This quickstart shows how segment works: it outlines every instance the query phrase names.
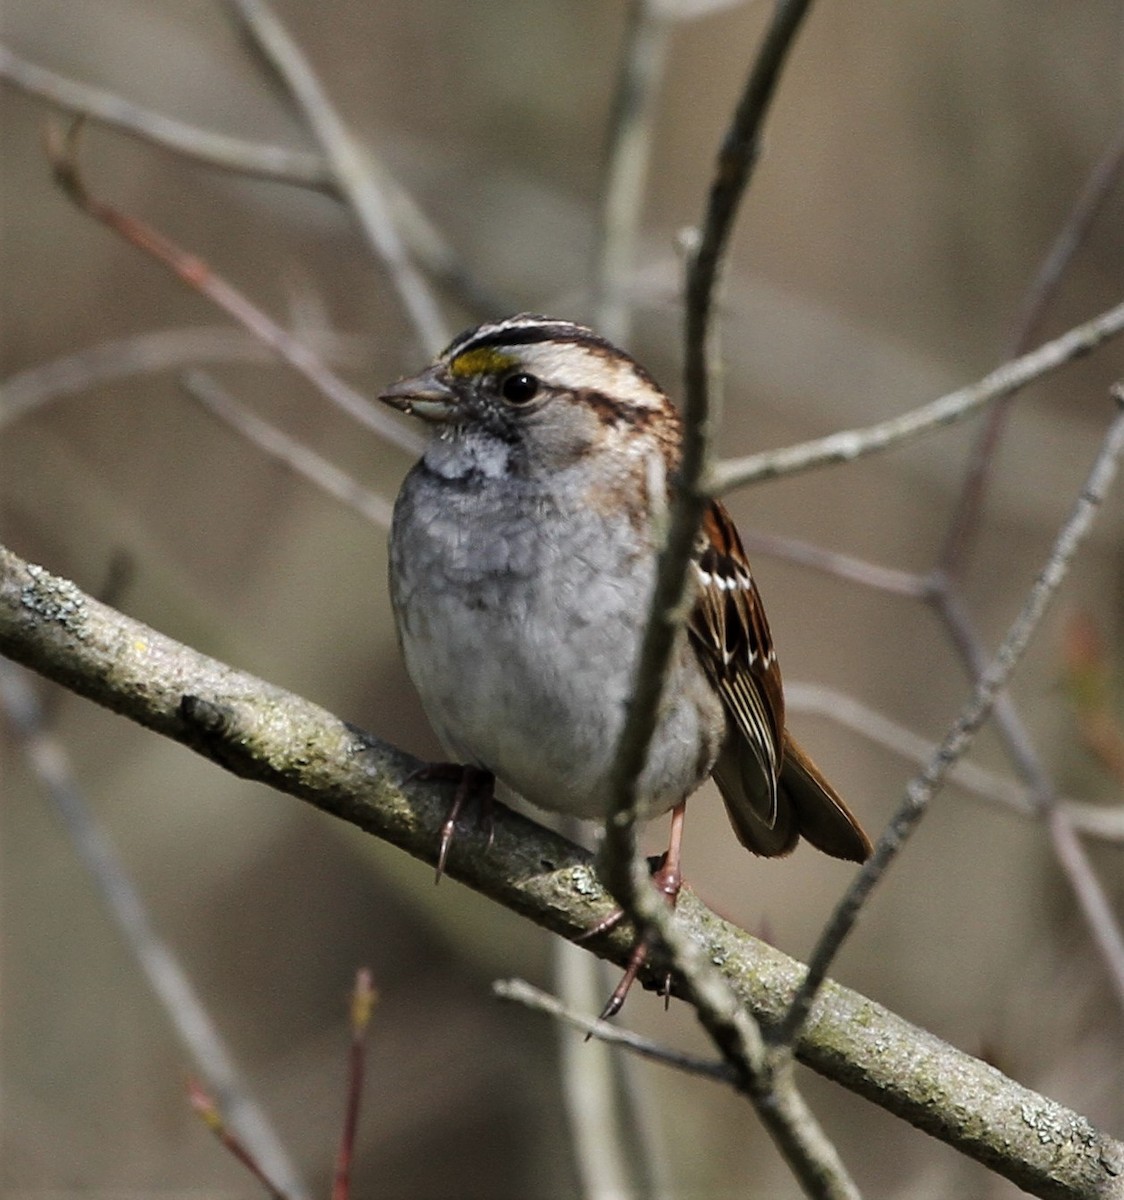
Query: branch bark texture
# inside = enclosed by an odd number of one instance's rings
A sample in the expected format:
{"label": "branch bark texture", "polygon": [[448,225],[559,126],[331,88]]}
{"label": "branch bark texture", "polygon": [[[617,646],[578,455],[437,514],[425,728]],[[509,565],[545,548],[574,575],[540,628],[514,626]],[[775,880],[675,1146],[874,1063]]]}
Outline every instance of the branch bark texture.
{"label": "branch bark texture", "polygon": [[[0,547],[0,652],[88,698],[197,751],[225,769],[289,793],[393,843],[432,865],[450,796],[447,786],[410,780],[418,761],[302,698],[214,660],[94,600],[72,584]],[[869,999],[829,981],[818,997],[796,1050],[802,1061],[1014,1181],[1032,1194],[1049,1198],[1124,1200],[1124,1146],[1093,1127],[1086,1119],[904,1021]],[[554,932],[575,939],[614,906],[597,879],[590,852],[497,805],[493,847],[486,849],[486,833],[467,829],[452,843],[448,874]],[[768,1027],[781,1020],[805,967],[722,920],[685,891],[677,913],[745,1005]],[[616,962],[625,962],[633,944],[628,929],[616,929],[591,947]]]}

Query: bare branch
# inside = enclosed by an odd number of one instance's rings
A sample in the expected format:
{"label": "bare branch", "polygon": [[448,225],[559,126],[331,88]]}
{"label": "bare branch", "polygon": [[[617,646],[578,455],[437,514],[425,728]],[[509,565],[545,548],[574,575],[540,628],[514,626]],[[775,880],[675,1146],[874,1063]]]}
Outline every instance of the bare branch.
{"label": "bare branch", "polygon": [[1106,965],[1120,1005],[1124,1009],[1124,937],[1110,902],[1099,882],[1083,846],[1075,833],[1071,819],[1062,807],[1053,804],[1047,814],[1047,822],[1054,851],[1078,900],[1095,942]]}
{"label": "bare branch", "polygon": [[262,1186],[271,1200],[295,1200],[284,1184],[274,1183],[266,1166],[260,1162],[252,1147],[248,1146],[227,1123],[217,1102],[196,1079],[189,1078],[187,1085],[189,1103],[194,1111],[226,1150],[253,1175],[258,1184]]}
{"label": "bare branch", "polygon": [[721,149],[698,244],[689,261],[686,289],[684,439],[665,545],[660,560],[634,686],[609,785],[611,804],[602,853],[608,883],[645,939],[653,932],[681,977],[701,1023],[740,1078],[740,1085],[808,1195],[847,1198],[858,1194],[839,1157],[796,1090],[788,1051],[769,1052],[758,1026],[739,1005],[719,973],[679,927],[650,884],[635,845],[635,787],[646,760],[675,639],[679,635],[688,600],[687,574],[697,532],[708,498],[700,485],[708,460],[712,405],[709,393],[710,321],[715,286],[738,208],[758,152],[760,130],[794,37],[809,6],[807,0],[782,0],[776,6]]}
{"label": "bare branch", "polygon": [[363,1087],[366,1053],[366,1035],[377,996],[369,969],[361,968],[357,973],[355,986],[352,993],[350,1018],[351,1036],[349,1052],[347,1098],[344,1121],[337,1153],[331,1200],[349,1200],[350,1194],[351,1171],[357,1135],[359,1112]]}
{"label": "bare branch", "polygon": [[747,552],[764,554],[818,570],[830,575],[877,590],[912,598],[923,598],[927,593],[930,585],[924,576],[877,564],[793,538],[752,530],[742,533],[742,540]]}
{"label": "bare branch", "polygon": [[[933,741],[909,729],[847,693],[825,685],[789,680],[785,686],[786,711],[817,715],[919,766],[924,766],[936,750]],[[1000,803],[1023,817],[1039,819],[1042,813],[1037,790],[970,761],[961,760],[950,769],[948,780],[964,790],[986,800]],[[1109,842],[1124,843],[1124,805],[1109,806],[1079,801],[1070,797],[1058,797],[1056,803],[1074,830]],[[999,706],[997,698],[995,717],[998,722]]]}
{"label": "bare branch", "polygon": [[[1098,509],[1115,476],[1120,455],[1124,452],[1124,412],[1118,412],[1107,432],[1100,451],[1070,515],[1059,532],[1047,562],[988,668],[980,675],[972,695],[925,769],[909,783],[905,799],[825,928],[812,955],[807,974],[785,1018],[781,1032],[786,1041],[795,1038],[807,1019],[809,1008],[840,946],[854,925],[861,908],[904,845],[952,767],[967,751],[1018,663],[1056,591],[1065,579],[1075,554],[1091,528]],[[1124,402],[1117,393],[1118,405]]]}
{"label": "bare branch", "polygon": [[[346,200],[331,164],[322,154],[240,139],[201,128],[138,105],[119,95],[61,75],[19,57],[0,44],[0,81],[69,113],[86,118],[174,154],[225,171],[321,191],[341,201]],[[368,151],[367,168],[378,181],[395,220],[416,259],[472,311],[495,314],[507,306],[476,278],[408,191]]]}
{"label": "bare branch", "polygon": [[[139,375],[177,369],[201,363],[272,362],[278,355],[261,341],[242,330],[222,326],[172,328],[105,341],[20,372],[0,382],[0,429],[44,405],[107,383]],[[370,356],[370,340],[334,334],[318,334],[314,340],[302,339],[332,362],[346,358],[350,363]]]}
{"label": "bare branch", "polygon": [[[853,696],[834,688],[820,684],[785,681],[786,712],[811,713],[828,720],[918,766],[925,766],[937,748],[933,741],[909,729]],[[1027,795],[1026,785],[963,759],[950,769],[948,780],[982,798],[999,802],[1023,816],[1034,817],[1038,815],[1038,806]]]}
{"label": "bare branch", "polygon": [[434,353],[449,340],[450,333],[428,285],[411,260],[392,217],[386,194],[359,144],[334,108],[304,53],[265,0],[228,0],[229,6],[271,64],[298,105],[311,130],[326,155],[338,187],[352,209],[370,246],[384,263],[425,351]]}
{"label": "bare branch", "polygon": [[[659,1146],[658,1134],[644,1118],[648,1115],[637,1102],[644,1093],[642,1086],[633,1087],[622,1066],[626,1060],[601,1040],[577,1039],[559,1025],[557,1043],[559,1082],[581,1197],[652,1196],[654,1200],[670,1200],[658,1177],[665,1157]],[[551,975],[561,1003],[572,1012],[588,1013],[600,1009],[610,985],[603,962],[564,939],[554,939],[551,948]],[[560,831],[567,836],[577,836],[578,821],[565,820]],[[655,1157],[650,1162],[647,1151],[654,1141]]]}
{"label": "bare branch", "polygon": [[853,461],[965,419],[993,400],[1013,393],[1092,350],[1124,331],[1124,303],[1029,353],[1002,365],[978,382],[901,415],[861,429],[844,431],[774,451],[768,451],[716,464],[707,479],[711,493],[718,494],[761,480],[786,476],[828,465]]}
{"label": "bare branch", "polygon": [[[1056,857],[1083,912],[1118,995],[1124,1004],[1124,935],[1114,917],[1109,903],[1088,859],[1072,832],[1080,820],[1067,812],[1058,821],[1053,816],[1061,802],[1028,729],[1008,693],[1001,693],[995,698],[994,719],[998,733],[1014,766],[1027,784],[1036,813],[1046,819]],[[986,670],[986,656],[980,635],[950,577],[937,571],[934,575],[935,586],[930,598],[951,636],[953,643],[975,678],[979,679]]]}
{"label": "bare branch", "polygon": [[568,1007],[562,1001],[519,979],[495,981],[492,986],[493,994],[499,998],[546,1014],[601,1042],[626,1049],[639,1056],[686,1073],[733,1085],[737,1083],[736,1072],[722,1060],[704,1060],[657,1043],[607,1021],[593,1018],[580,1011]]}

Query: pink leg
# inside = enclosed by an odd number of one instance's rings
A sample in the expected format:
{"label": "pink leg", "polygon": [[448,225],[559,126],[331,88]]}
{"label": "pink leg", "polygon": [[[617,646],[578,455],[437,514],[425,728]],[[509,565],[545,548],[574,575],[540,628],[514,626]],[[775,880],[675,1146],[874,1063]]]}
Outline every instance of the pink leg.
{"label": "pink leg", "polygon": [[[653,875],[653,881],[658,891],[662,892],[671,908],[675,907],[683,883],[680,867],[682,838],[685,815],[685,802],[673,808],[669,845],[661,865]],[[650,948],[650,938],[640,938],[634,947],[627,968],[601,1013],[601,1019],[609,1019],[622,1008],[630,988],[648,959]],[[598,933],[605,927],[610,928],[618,922],[623,914],[619,910],[598,925]],[[663,989],[664,996],[669,999],[671,979],[669,973],[665,978]]]}
{"label": "pink leg", "polygon": [[435,881],[439,883],[444,872],[448,854],[456,828],[456,821],[465,805],[470,799],[480,804],[480,812],[488,824],[488,848],[492,845],[494,834],[494,775],[490,772],[472,765],[451,763],[433,763],[418,769],[410,775],[411,780],[448,781],[457,782],[454,797],[442,826]]}

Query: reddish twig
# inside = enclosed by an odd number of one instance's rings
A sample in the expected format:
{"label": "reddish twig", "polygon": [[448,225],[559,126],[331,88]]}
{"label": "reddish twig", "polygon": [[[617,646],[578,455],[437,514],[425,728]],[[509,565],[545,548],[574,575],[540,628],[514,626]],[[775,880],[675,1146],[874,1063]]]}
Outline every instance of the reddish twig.
{"label": "reddish twig", "polygon": [[244,1166],[248,1169],[274,1200],[289,1200],[288,1195],[267,1176],[255,1158],[228,1128],[215,1101],[196,1078],[189,1077],[187,1084],[189,1102],[193,1110],[227,1150]]}
{"label": "reddish twig", "polygon": [[331,1200],[348,1200],[350,1193],[350,1175],[354,1152],[365,1065],[366,1035],[374,1005],[378,999],[369,968],[361,968],[357,973],[351,1004],[351,1037],[346,1112],[336,1163]]}
{"label": "reddish twig", "polygon": [[[1004,359],[1017,358],[1029,349],[1040,327],[1045,311],[1057,292],[1061,279],[1090,230],[1094,220],[1117,182],[1124,164],[1124,126],[1121,126],[1087,178],[1070,212],[1028,290]],[[995,453],[1006,426],[1014,397],[1009,395],[995,400],[974,446],[954,512],[938,560],[940,570],[950,574],[959,572],[970,549],[990,483]]]}
{"label": "reddish twig", "polygon": [[55,180],[69,198],[81,210],[172,271],[185,284],[214,303],[316,387],[318,391],[355,420],[411,454],[420,452],[421,440],[414,432],[399,426],[328,369],[319,356],[266,315],[245,296],[212,269],[205,260],[185,250],[152,227],[92,195],[86,187],[77,163],[76,152],[83,121],[77,120],[64,135],[54,125],[48,125],[47,151]]}

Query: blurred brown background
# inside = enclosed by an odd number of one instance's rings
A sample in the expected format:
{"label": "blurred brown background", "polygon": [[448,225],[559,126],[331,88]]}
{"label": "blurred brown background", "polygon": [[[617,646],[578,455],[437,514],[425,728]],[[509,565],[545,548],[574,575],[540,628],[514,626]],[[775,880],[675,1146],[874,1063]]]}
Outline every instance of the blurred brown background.
{"label": "blurred brown background", "polygon": [[[1124,27],[1120,3],[851,1],[815,7],[783,82],[739,229],[724,308],[727,402],[719,450],[744,453],[889,416],[982,375],[1000,360],[1031,276],[1120,118]],[[44,691],[95,810],[317,1194],[325,1196],[342,1104],[346,993],[357,965],[371,965],[379,990],[355,1196],[552,1198],[578,1195],[550,1026],[489,999],[489,980],[516,973],[550,987],[550,938],[422,865],[289,799],[245,783],[79,699]],[[119,605],[163,631],[314,700],[422,756],[438,753],[398,659],[385,591],[385,534],[298,481],[193,406],[168,370],[88,388],[37,409],[0,433],[0,536],[19,553],[97,593],[124,561]],[[476,275],[508,305],[585,320],[608,115],[626,15],[625,3],[414,0],[374,4],[277,2],[350,125],[415,195]],[[0,1191],[14,1196],[255,1195],[251,1180],[211,1140],[181,1098],[185,1059],[21,756],[2,741],[0,1051],[4,1090]],[[942,794],[836,965],[840,980],[1121,1134],[1121,1009],[1039,827],[954,787]],[[321,321],[346,338],[347,377],[366,394],[427,359],[348,212],[325,196],[214,172],[92,126],[81,151],[90,187],[198,253],[278,318]],[[155,265],[77,212],[51,183],[42,148],[43,104],[1,89],[2,378],[109,339],[226,320]],[[218,4],[192,0],[5,0],[3,39],[24,57],[210,129],[299,147],[312,142]],[[967,693],[964,672],[931,613],[917,605],[764,557],[756,564],[787,679],[837,686],[930,738],[938,737]],[[749,3],[675,26],[656,126],[632,349],[671,387],[679,370],[676,231],[698,220],[715,149],[768,9]],[[1089,466],[1109,415],[1108,386],[1124,372],[1124,347],[1112,345],[1031,390],[1017,405],[965,587],[992,645],[1013,616]],[[730,505],[743,528],[798,537],[891,565],[924,571],[937,554],[976,425],[877,458],[736,494]],[[803,957],[850,871],[804,847],[782,863],[747,858],[709,788],[693,803],[684,861],[690,883],[718,910]],[[1059,675],[1064,622],[1088,609],[1112,647],[1121,639],[1121,505],[1117,491],[1013,689],[1059,789],[1085,799],[1121,799],[1078,744]],[[716,1087],[643,1066],[677,1196],[790,1196],[796,1188],[744,1104]],[[807,1092],[861,1186],[872,1196],[1010,1196],[1015,1190],[840,1088],[806,1074]],[[361,432],[282,366],[229,361],[211,365],[236,395],[390,498],[409,458]],[[910,770],[902,760],[819,717],[794,715],[793,724],[872,831],[892,812]],[[1045,337],[1119,302],[1124,269],[1119,193],[1103,210],[1046,318]],[[689,1013],[636,993],[623,1020],[662,1040],[704,1050]],[[1093,861],[1118,913],[1124,908],[1121,849],[1093,845]],[[996,738],[985,733],[972,757],[1010,775]],[[453,331],[477,318],[446,296]]]}

